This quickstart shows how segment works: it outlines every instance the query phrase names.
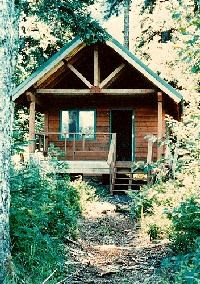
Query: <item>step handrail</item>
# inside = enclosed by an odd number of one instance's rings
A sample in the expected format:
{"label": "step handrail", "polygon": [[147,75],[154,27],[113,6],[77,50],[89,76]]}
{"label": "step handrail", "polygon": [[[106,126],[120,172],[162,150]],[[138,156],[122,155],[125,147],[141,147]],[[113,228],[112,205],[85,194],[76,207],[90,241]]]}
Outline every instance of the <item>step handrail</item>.
{"label": "step handrail", "polygon": [[116,157],[116,133],[113,133],[112,135],[110,147],[108,157],[107,162],[110,168],[110,193],[113,194],[114,185],[115,177],[115,173]]}
{"label": "step handrail", "polygon": [[107,164],[110,166],[112,163],[113,161],[115,164],[116,160],[116,133],[112,133],[111,135],[112,135],[110,146],[108,155]]}

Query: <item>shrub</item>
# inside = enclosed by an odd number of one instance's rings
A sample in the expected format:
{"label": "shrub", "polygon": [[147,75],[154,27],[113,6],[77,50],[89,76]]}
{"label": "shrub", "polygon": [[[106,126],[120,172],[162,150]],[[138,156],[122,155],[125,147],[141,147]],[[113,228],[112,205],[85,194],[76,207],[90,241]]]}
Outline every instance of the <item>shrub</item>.
{"label": "shrub", "polygon": [[132,202],[131,209],[132,215],[135,217],[140,218],[142,213],[142,227],[145,232],[149,234],[152,240],[152,230],[156,227],[156,233],[153,238],[163,238],[167,237],[170,231],[171,227],[171,221],[168,219],[165,211],[168,209],[170,211],[173,206],[178,205],[181,197],[180,193],[181,189],[180,188],[180,184],[176,181],[171,180],[166,182],[159,182],[153,185],[147,185],[142,188],[140,192],[136,193],[131,193]]}
{"label": "shrub", "polygon": [[[189,168],[188,171],[183,174],[177,174],[177,180],[170,179],[167,181],[158,180],[154,185],[149,184],[145,186],[137,193],[131,193],[132,203],[131,208],[132,216],[138,218],[142,217],[143,229],[147,232],[152,232],[151,228],[156,224],[159,233],[157,235],[158,238],[168,237],[169,233],[171,235],[171,239],[173,239],[171,232],[176,231],[180,235],[179,225],[184,224],[186,227],[186,221],[190,229],[191,229],[192,224],[198,231],[194,233],[199,235],[199,231],[197,228],[199,226],[198,221],[199,215],[195,214],[200,211],[198,210],[197,205],[191,204],[186,206],[178,207],[183,203],[191,198],[191,196],[198,196],[199,191],[198,188],[199,178],[198,173],[198,169],[194,168],[193,169]],[[196,216],[194,222],[190,223],[190,218]],[[182,216],[180,224],[177,217],[179,217]],[[183,212],[186,208],[191,211]],[[177,213],[175,208],[179,208]],[[188,215],[188,220],[184,219]],[[174,221],[174,225],[172,226],[173,221]],[[189,238],[189,234],[186,236]],[[181,214],[180,210],[182,211],[182,215]],[[197,197],[195,200],[197,201]]]}
{"label": "shrub", "polygon": [[53,270],[56,270],[54,277],[58,277],[60,273],[64,270],[64,262],[66,253],[63,245],[63,241],[66,236],[70,236],[75,237],[77,228],[77,218],[81,210],[79,203],[80,199],[79,195],[71,185],[67,176],[60,176],[55,173],[55,163],[48,161],[42,167],[33,161],[17,169],[12,169],[11,178],[11,199],[10,222],[13,262],[16,268],[17,276],[27,283],[40,283],[51,274]]}
{"label": "shrub", "polygon": [[[168,283],[172,283],[179,284],[179,283],[198,284],[200,279],[200,261],[199,263],[200,255],[200,239],[198,238],[195,243],[195,245],[196,249],[191,253],[171,257],[164,260],[161,265],[162,271],[163,276],[169,280]],[[170,280],[169,278],[170,275]]]}
{"label": "shrub", "polygon": [[80,200],[80,206],[82,211],[84,211],[86,208],[88,202],[93,201],[97,199],[96,192],[96,188],[88,183],[88,182],[83,181],[80,179],[78,179],[70,183],[71,185],[76,191],[79,196]]}
{"label": "shrub", "polygon": [[195,248],[195,243],[197,239],[200,235],[200,201],[198,197],[194,195],[180,204],[177,208],[174,208],[172,212],[168,215],[169,217],[172,221],[172,233],[170,236],[172,243],[171,245],[174,251],[187,253]]}
{"label": "shrub", "polygon": [[134,218],[140,218],[141,216],[141,214],[151,214],[153,209],[153,204],[154,200],[153,196],[151,197],[149,197],[148,193],[148,189],[149,188],[145,187],[139,192],[130,192],[129,194],[131,198],[131,216]]}

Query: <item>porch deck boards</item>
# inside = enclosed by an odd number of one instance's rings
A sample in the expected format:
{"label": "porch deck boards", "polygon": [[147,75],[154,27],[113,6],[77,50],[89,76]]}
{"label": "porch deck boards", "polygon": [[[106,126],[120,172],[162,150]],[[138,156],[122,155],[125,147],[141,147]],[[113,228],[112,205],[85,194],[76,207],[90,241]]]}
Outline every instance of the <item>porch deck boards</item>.
{"label": "porch deck boards", "polygon": [[88,160],[86,161],[68,161],[64,162],[66,165],[66,169],[64,166],[63,169],[59,172],[74,174],[72,173],[89,174],[110,174],[110,168],[106,161],[92,161],[94,160],[88,161]]}

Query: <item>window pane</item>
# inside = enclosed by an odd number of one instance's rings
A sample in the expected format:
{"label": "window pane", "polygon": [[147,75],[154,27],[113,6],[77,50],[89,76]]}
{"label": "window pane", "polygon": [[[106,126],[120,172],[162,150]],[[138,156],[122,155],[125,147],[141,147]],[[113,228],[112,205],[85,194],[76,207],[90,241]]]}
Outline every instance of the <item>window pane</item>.
{"label": "window pane", "polygon": [[[73,140],[74,134],[72,133],[81,133],[85,134],[85,138],[88,139],[94,139],[95,125],[95,112],[94,110],[88,111],[84,110],[84,111],[73,110],[70,110],[66,111],[62,111],[61,116],[62,125],[61,126],[61,132],[66,133],[66,138],[72,138]],[[82,135],[75,134],[77,139],[82,139]],[[62,134],[62,138],[65,138],[65,134]]]}
{"label": "window pane", "polygon": [[73,133],[77,132],[77,111],[72,110],[68,111],[69,113],[69,132]]}
{"label": "window pane", "polygon": [[[61,131],[67,133],[66,137],[69,138],[73,138],[73,134],[69,134],[69,133],[73,133],[77,132],[77,111],[71,110],[69,111],[62,111],[62,124]],[[63,139],[65,136],[66,135],[62,135]]]}
{"label": "window pane", "polygon": [[79,111],[79,132],[86,134],[85,137],[86,138],[90,138],[90,139],[94,138],[95,126],[94,128],[95,124],[94,120],[95,116],[95,115],[94,111]]}

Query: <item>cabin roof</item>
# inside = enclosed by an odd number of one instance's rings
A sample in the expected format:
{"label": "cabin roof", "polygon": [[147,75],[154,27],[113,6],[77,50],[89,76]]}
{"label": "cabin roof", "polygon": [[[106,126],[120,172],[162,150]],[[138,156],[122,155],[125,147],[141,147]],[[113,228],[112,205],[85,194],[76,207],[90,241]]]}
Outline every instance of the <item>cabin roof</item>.
{"label": "cabin roof", "polygon": [[[181,94],[174,88],[154,72],[137,57],[115,39],[109,35],[109,39],[105,41],[105,44],[111,48],[125,60],[148,79],[156,86],[170,97],[176,102],[179,103],[183,98]],[[26,91],[36,83],[46,74],[52,69],[56,67],[63,59],[67,57],[71,57],[75,54],[82,48],[87,45],[77,36],[71,41],[62,48],[46,62],[39,67],[36,71],[17,87],[14,91],[13,98],[13,102],[18,98]]]}

